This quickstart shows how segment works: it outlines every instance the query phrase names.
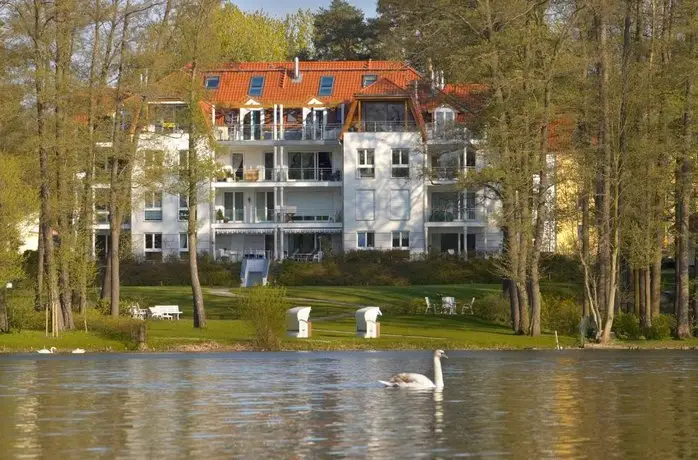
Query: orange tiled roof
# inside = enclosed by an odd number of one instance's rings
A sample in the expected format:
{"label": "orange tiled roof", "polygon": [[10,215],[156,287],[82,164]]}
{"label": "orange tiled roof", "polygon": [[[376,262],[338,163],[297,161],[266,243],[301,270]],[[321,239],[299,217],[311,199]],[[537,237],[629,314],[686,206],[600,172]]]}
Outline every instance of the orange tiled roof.
{"label": "orange tiled roof", "polygon": [[[266,107],[281,103],[289,107],[304,107],[310,99],[315,99],[329,107],[352,101],[356,93],[362,90],[363,75],[376,75],[378,80],[387,79],[395,86],[405,88],[412,82],[421,78],[420,74],[411,67],[396,61],[323,61],[311,62],[301,61],[299,65],[301,76],[299,81],[293,81],[294,62],[261,62],[229,63],[203,72],[204,76],[220,76],[219,89],[209,91],[210,101],[218,106],[227,107],[242,107],[250,98]],[[333,92],[330,96],[319,96],[320,79],[324,76],[334,76]],[[249,96],[250,79],[254,76],[264,76],[264,85],[260,96]]]}

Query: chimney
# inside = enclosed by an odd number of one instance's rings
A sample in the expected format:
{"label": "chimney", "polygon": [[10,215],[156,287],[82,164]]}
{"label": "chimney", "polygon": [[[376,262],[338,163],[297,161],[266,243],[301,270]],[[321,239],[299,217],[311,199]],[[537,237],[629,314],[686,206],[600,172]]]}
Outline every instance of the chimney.
{"label": "chimney", "polygon": [[294,62],[294,75],[293,80],[295,81],[299,81],[301,76],[300,75],[299,62],[299,58],[297,57],[295,57]]}

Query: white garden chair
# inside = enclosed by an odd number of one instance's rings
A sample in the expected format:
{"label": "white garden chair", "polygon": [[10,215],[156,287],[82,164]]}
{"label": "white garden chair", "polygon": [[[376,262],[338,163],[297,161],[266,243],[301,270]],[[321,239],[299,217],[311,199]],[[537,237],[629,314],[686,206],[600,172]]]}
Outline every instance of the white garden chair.
{"label": "white garden chair", "polygon": [[435,306],[431,304],[429,297],[424,297],[426,306],[425,313],[426,315],[430,309],[435,313],[436,313]]}

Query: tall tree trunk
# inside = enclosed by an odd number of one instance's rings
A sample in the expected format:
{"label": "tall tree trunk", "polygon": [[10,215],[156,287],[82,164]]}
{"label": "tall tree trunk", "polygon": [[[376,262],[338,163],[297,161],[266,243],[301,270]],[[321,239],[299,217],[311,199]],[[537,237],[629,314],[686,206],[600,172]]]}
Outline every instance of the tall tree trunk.
{"label": "tall tree trunk", "polygon": [[101,286],[100,299],[104,300],[110,299],[111,293],[111,254],[108,250],[105,255],[106,263],[103,275],[102,288]]}
{"label": "tall tree trunk", "polygon": [[69,1],[56,1],[54,19],[56,25],[55,58],[55,87],[56,93],[55,116],[56,138],[57,192],[56,201],[58,205],[57,214],[59,246],[58,257],[61,311],[66,329],[74,329],[72,310],[72,294],[70,283],[69,258],[73,248],[71,242],[72,222],[72,211],[74,207],[74,196],[71,185],[73,181],[70,169],[71,162],[68,156],[68,136],[66,124],[68,91],[67,82],[67,76],[71,59],[70,51],[70,34],[72,33],[70,19],[71,6]]}
{"label": "tall tree trunk", "polygon": [[[581,241],[581,257],[583,261],[589,261],[591,256],[590,245],[590,219],[589,198],[588,183],[584,182],[581,200],[582,202],[582,218]],[[583,317],[586,318],[591,315],[591,310],[590,305],[592,300],[588,294],[587,296],[585,291],[583,306]]]}
{"label": "tall tree trunk", "polygon": [[40,213],[39,220],[39,227],[37,245],[37,281],[35,287],[35,311],[41,311],[46,308],[44,296],[44,269],[45,265],[44,248],[44,239],[41,230],[43,227],[42,219],[44,219],[42,213]]}
{"label": "tall tree trunk", "polygon": [[651,326],[652,322],[651,303],[651,286],[650,267],[643,268],[643,278],[642,282],[644,287],[643,290],[644,298],[642,314],[642,324],[643,328],[647,328]]}
{"label": "tall tree trunk", "polygon": [[691,136],[692,123],[690,101],[692,85],[690,79],[685,82],[683,124],[684,148],[678,161],[677,176],[677,214],[676,218],[677,242],[677,297],[676,301],[677,323],[677,337],[686,338],[691,335],[689,320],[689,259],[688,261],[690,231],[689,227],[691,192],[692,159],[691,161],[692,135]]}

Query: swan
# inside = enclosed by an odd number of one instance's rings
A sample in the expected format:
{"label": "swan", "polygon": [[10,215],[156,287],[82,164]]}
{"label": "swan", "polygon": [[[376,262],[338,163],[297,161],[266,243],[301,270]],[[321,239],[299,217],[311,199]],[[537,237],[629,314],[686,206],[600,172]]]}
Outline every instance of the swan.
{"label": "swan", "polygon": [[80,348],[77,348],[71,351],[72,354],[84,354],[85,352],[85,350]]}
{"label": "swan", "polygon": [[448,358],[443,350],[436,350],[433,355],[434,371],[434,382],[422,374],[410,373],[402,373],[394,375],[389,381],[384,381],[380,380],[378,381],[387,387],[404,388],[429,389],[442,389],[444,386],[440,358]]}
{"label": "swan", "polygon": [[37,353],[44,354],[52,354],[56,352],[57,351],[55,347],[52,347],[49,349],[44,348],[37,351]]}

